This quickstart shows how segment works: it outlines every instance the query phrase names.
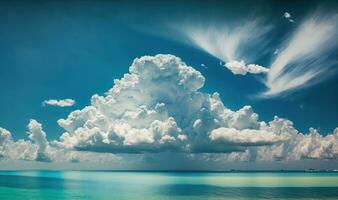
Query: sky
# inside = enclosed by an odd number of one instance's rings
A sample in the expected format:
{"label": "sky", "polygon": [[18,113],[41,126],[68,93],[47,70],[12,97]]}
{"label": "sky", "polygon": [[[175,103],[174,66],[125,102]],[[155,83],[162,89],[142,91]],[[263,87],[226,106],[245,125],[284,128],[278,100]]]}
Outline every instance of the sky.
{"label": "sky", "polygon": [[109,167],[133,168],[137,165],[156,169],[169,164],[160,157],[166,157],[175,160],[173,168],[190,169],[192,160],[204,170],[213,163],[212,170],[222,169],[226,166],[253,168],[262,167],[259,162],[270,162],[271,169],[283,163],[284,167],[308,167],[290,162],[309,162],[318,168],[333,167],[338,157],[338,98],[337,49],[338,23],[338,4],[333,1],[261,1],[257,2],[247,1],[164,1],[123,1],[0,1],[0,128],[0,161],[14,168],[40,162],[46,167],[60,166],[59,162],[70,162],[80,167],[82,162],[104,162]]}

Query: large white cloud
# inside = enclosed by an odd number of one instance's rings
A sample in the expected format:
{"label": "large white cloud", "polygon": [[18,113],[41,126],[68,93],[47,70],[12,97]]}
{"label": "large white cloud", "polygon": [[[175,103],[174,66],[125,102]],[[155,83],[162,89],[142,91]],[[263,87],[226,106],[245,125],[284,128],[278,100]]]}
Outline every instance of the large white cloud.
{"label": "large white cloud", "polygon": [[[57,123],[67,131],[54,144],[63,148],[99,152],[126,153],[160,152],[167,151],[194,153],[236,152],[228,155],[228,159],[234,158],[241,159],[268,159],[337,158],[337,140],[331,139],[337,137],[336,132],[325,137],[318,135],[313,139],[312,134],[303,134],[298,132],[288,120],[276,118],[267,124],[258,120],[258,115],[252,111],[251,106],[245,106],[241,109],[234,112],[224,106],[217,92],[211,95],[197,91],[204,86],[204,78],[198,71],[188,66],[177,57],[170,55],[158,55],[156,56],[145,56],[134,60],[127,74],[121,80],[115,80],[115,85],[104,96],[94,95],[90,105],[81,110],[77,110],[71,113],[67,119],[60,119]],[[309,146],[308,151],[298,145]],[[316,145],[309,145],[316,141]]]}
{"label": "large white cloud", "polygon": [[291,121],[276,117],[270,122],[259,121],[259,116],[253,110],[251,106],[245,106],[237,111],[233,111],[225,107],[217,92],[211,95],[197,91],[204,86],[204,78],[201,73],[188,66],[177,57],[170,55],[159,55],[155,56],[145,56],[134,60],[127,74],[121,80],[114,80],[115,84],[104,96],[94,95],[91,100],[91,104],[81,110],[72,111],[66,119],[58,120],[59,125],[65,129],[59,140],[48,142],[46,134],[42,129],[42,125],[35,120],[30,120],[28,126],[28,136],[30,140],[13,140],[10,132],[0,127],[0,160],[22,160],[52,162],[118,162],[122,158],[110,153],[158,153],[163,152],[184,153],[188,159],[197,158],[193,155],[202,155],[199,159],[234,160],[289,160],[312,159],[338,159],[338,127],[334,132],[324,136],[316,130],[311,128],[309,133],[305,134],[301,133],[295,129]]}
{"label": "large white cloud", "polygon": [[[67,118],[57,121],[66,131],[56,143],[64,147],[84,150],[133,153],[166,151],[167,150],[189,152],[226,152],[238,149],[240,144],[234,143],[225,146],[210,138],[210,132],[214,129],[225,127],[241,129],[248,128],[258,129],[257,115],[253,113],[251,107],[247,106],[237,112],[232,111],[224,107],[217,93],[210,95],[198,91],[204,84],[204,78],[201,73],[188,66],[177,57],[170,55],[158,55],[153,57],[145,56],[134,60],[127,74],[120,80],[115,80],[115,86],[107,92],[106,96],[93,95],[91,105],[73,112]],[[247,143],[262,142],[259,140],[255,141]]]}

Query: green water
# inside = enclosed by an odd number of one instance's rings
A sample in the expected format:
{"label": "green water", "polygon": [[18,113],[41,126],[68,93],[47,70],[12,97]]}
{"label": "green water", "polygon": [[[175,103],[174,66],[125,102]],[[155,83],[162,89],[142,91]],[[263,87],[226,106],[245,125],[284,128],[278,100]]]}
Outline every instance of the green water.
{"label": "green water", "polygon": [[282,173],[211,173],[189,172],[133,172],[63,171],[2,171],[0,174],[0,200],[13,200],[32,199],[36,200],[45,199],[70,199],[75,200],[94,199],[105,200],[118,199],[153,200],[186,199],[190,200],[199,199],[207,200],[226,199],[338,199],[338,173],[302,173],[298,172]]}

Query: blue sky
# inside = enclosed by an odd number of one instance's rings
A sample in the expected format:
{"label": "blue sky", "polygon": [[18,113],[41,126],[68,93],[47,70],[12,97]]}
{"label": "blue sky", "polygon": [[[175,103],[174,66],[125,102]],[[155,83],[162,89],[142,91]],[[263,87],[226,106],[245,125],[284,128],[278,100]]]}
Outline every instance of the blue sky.
{"label": "blue sky", "polygon": [[[218,92],[224,105],[231,110],[238,110],[247,105],[251,105],[254,112],[259,114],[259,121],[269,122],[276,116],[289,119],[300,132],[308,134],[310,126],[316,129],[324,136],[333,132],[338,124],[338,103],[337,41],[332,41],[334,47],[325,53],[325,59],[320,64],[327,68],[326,74],[318,76],[311,80],[314,84],[285,93],[266,98],[257,97],[266,90],[265,74],[234,75],[230,70],[223,66],[225,61],[182,37],[181,25],[212,24],[221,27],[226,24],[233,28],[245,21],[260,19],[264,25],[272,25],[271,30],[256,47],[266,41],[267,45],[260,49],[239,49],[244,55],[256,57],[246,64],[258,64],[270,68],[277,55],[273,53],[285,42],[289,41],[293,34],[311,13],[337,13],[337,3],[332,1],[296,1],[260,1],[256,4],[249,1],[211,1],[207,3],[200,1],[174,1],[162,2],[152,1],[142,2],[134,1],[120,2],[98,1],[1,1],[0,6],[0,126],[10,131],[14,140],[27,138],[27,125],[31,119],[36,119],[42,124],[48,140],[58,140],[65,130],[57,124],[57,120],[66,118],[73,111],[91,104],[90,99],[95,94],[103,95],[114,86],[113,79],[120,79],[127,73],[134,59],[145,55],[172,54],[182,59],[185,63],[201,73],[205,78],[205,84],[199,91],[210,94]],[[72,107],[62,107],[43,105],[44,100],[73,98],[76,102]],[[291,13],[292,18],[283,17],[285,12]],[[174,24],[176,30],[170,29]]]}
{"label": "blue sky", "polygon": [[[252,105],[262,120],[269,120],[275,115],[292,120],[297,128],[305,132],[310,127],[318,128],[324,133],[331,131],[337,126],[338,113],[337,74],[317,85],[297,91],[289,95],[268,99],[250,98],[264,87],[258,80],[260,76],[233,76],[226,68],[219,66],[219,60],[196,48],[156,35],[147,33],[147,29],[155,27],[161,27],[161,20],[165,21],[172,20],[170,13],[174,11],[178,13],[173,16],[173,20],[183,20],[192,18],[198,15],[197,20],[202,18],[213,19],[220,21],[228,16],[233,18],[252,15],[269,18],[276,23],[277,34],[274,39],[277,42],[295,28],[296,24],[289,23],[282,18],[283,13],[287,11],[293,14],[299,21],[309,12],[326,3],[288,2],[272,2],[262,6],[258,5],[254,6],[250,5],[212,2],[208,4],[186,2],[187,6],[183,8],[178,2],[165,6],[159,3],[149,2],[144,5],[136,2],[124,3],[118,3],[100,2],[74,3],[75,9],[65,2],[40,2],[2,2],[0,15],[2,27],[0,39],[1,43],[0,67],[1,95],[0,103],[1,109],[0,118],[1,126],[6,127],[13,132],[14,138],[23,138],[26,134],[26,124],[31,117],[41,120],[50,138],[57,138],[63,130],[55,123],[58,118],[66,117],[68,113],[76,108],[81,108],[88,104],[91,96],[96,93],[102,94],[112,86],[112,80],[121,77],[128,69],[134,58],[146,55],[155,55],[159,53],[169,53],[179,56],[188,64],[200,71],[206,78],[206,86],[202,89],[207,92],[219,92],[225,105],[232,109],[238,109],[245,105]],[[46,99],[62,99],[71,98],[76,100],[76,106],[69,108],[42,107],[41,102]],[[268,63],[268,58],[262,58],[263,62]],[[229,9],[232,5],[236,10]],[[147,14],[151,9],[152,15]],[[202,63],[208,68],[201,67]]]}

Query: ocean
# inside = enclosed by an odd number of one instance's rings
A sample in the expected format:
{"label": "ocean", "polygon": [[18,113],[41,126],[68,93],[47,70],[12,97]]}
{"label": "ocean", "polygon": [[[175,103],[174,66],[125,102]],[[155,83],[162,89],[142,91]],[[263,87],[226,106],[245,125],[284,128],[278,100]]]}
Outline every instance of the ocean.
{"label": "ocean", "polygon": [[219,172],[215,173],[211,172],[127,172],[105,171],[0,171],[0,199],[3,200],[52,200],[87,200],[91,199],[104,200],[175,200],[179,199],[186,200],[212,200],[229,199],[233,200],[244,199],[338,199],[338,173],[284,172]]}

